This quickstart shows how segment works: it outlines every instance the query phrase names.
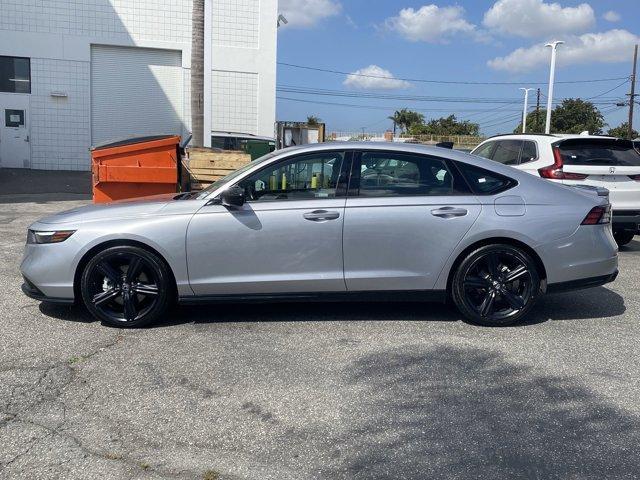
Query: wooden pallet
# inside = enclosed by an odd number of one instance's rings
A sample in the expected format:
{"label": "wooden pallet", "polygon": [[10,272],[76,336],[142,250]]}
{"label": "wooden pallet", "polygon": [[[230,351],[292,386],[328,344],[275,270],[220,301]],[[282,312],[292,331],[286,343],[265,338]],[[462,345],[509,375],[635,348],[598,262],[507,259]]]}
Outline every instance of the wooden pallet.
{"label": "wooden pallet", "polygon": [[189,149],[189,159],[187,167],[190,176],[191,184],[191,190],[199,190],[206,187],[211,183],[231,173],[251,161],[250,155],[243,152],[219,151],[215,151],[203,148]]}

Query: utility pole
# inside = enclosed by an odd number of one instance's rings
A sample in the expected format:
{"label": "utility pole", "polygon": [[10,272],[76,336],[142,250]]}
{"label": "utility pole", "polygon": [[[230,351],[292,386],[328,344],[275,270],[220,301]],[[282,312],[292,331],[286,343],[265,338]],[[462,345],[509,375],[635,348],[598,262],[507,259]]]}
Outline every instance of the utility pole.
{"label": "utility pole", "polygon": [[546,118],[545,133],[548,134],[550,133],[551,123],[551,117],[552,103],[554,84],[555,77],[556,57],[557,49],[558,45],[563,44],[563,41],[553,41],[553,42],[546,44],[547,47],[551,47],[551,52],[550,73],[548,91],[547,107]]}
{"label": "utility pole", "polygon": [[629,97],[629,105],[628,128],[628,136],[630,140],[633,139],[633,121],[634,109],[635,97],[640,95],[635,93],[636,74],[637,60],[638,50],[638,46],[636,43],[634,50],[633,63],[631,79],[631,87]]}
{"label": "utility pole", "polygon": [[539,120],[540,102],[541,92],[540,88],[537,88],[537,93],[536,112],[536,130],[539,130]]}
{"label": "utility pole", "polygon": [[524,103],[522,121],[522,134],[526,133],[527,114],[528,106],[528,97],[529,91],[534,90],[533,88],[521,88],[519,89],[524,91]]}

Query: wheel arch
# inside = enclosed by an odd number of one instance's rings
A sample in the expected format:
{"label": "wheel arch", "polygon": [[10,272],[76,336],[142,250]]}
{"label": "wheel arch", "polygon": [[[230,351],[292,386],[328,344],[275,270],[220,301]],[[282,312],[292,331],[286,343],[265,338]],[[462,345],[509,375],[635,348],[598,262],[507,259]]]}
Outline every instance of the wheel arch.
{"label": "wheel arch", "polygon": [[460,252],[449,269],[446,286],[447,295],[451,295],[451,284],[456,271],[459,266],[469,253],[483,246],[498,244],[505,244],[520,248],[524,251],[534,260],[541,282],[542,291],[546,290],[546,284],[547,274],[545,266],[541,258],[534,249],[522,241],[507,237],[490,237],[472,243]]}
{"label": "wheel arch", "polygon": [[127,239],[111,239],[93,246],[88,251],[84,253],[77,265],[74,274],[74,280],[73,285],[76,301],[82,298],[80,288],[80,280],[85,267],[90,260],[98,253],[111,247],[120,246],[131,246],[141,248],[157,256],[165,265],[170,275],[171,286],[177,299],[177,285],[175,273],[165,258],[158,250],[143,242],[137,240]]}

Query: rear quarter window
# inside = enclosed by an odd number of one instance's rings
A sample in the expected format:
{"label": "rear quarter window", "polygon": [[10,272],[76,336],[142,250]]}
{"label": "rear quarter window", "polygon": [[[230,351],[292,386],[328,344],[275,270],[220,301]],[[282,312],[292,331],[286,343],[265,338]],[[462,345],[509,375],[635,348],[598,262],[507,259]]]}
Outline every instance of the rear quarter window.
{"label": "rear quarter window", "polygon": [[628,140],[600,139],[569,139],[556,144],[562,156],[563,164],[570,165],[596,166],[600,165],[613,166],[640,166],[640,154],[634,147],[632,142]]}
{"label": "rear quarter window", "polygon": [[491,195],[503,192],[517,185],[517,181],[513,179],[486,169],[460,162],[454,162],[463,175],[473,192],[478,195]]}

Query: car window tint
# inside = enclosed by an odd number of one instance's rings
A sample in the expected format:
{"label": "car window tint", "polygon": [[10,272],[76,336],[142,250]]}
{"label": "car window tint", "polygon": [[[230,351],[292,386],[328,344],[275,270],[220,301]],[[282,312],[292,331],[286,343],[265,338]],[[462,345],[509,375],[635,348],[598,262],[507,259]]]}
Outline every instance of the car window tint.
{"label": "car window tint", "polygon": [[505,140],[497,142],[496,148],[492,156],[492,160],[493,160],[506,165],[516,165],[518,164],[522,142],[521,140]]}
{"label": "car window tint", "polygon": [[611,166],[640,166],[640,154],[634,148],[632,142],[628,140],[608,139],[571,139],[560,142],[559,147],[564,165],[592,165],[596,166],[600,165]]}
{"label": "car window tint", "polygon": [[359,195],[365,197],[448,195],[464,192],[464,188],[458,188],[457,181],[449,170],[445,161],[438,158],[411,154],[387,152],[364,152],[361,156]]}
{"label": "car window tint", "polygon": [[239,184],[244,189],[248,201],[299,200],[305,200],[319,198],[335,198],[337,185],[344,156],[344,152],[323,152],[314,154],[299,155],[266,168],[242,180]]}
{"label": "car window tint", "polygon": [[488,195],[502,192],[516,185],[516,181],[510,178],[488,170],[468,164],[460,162],[455,162],[469,184],[474,193],[482,195]]}
{"label": "car window tint", "polygon": [[536,146],[535,142],[531,141],[524,141],[523,143],[521,155],[520,159],[520,163],[525,163],[536,160],[538,155]]}
{"label": "car window tint", "polygon": [[478,148],[474,151],[473,150],[473,154],[486,158],[490,159],[491,157],[492,150],[495,145],[495,142],[488,142]]}

